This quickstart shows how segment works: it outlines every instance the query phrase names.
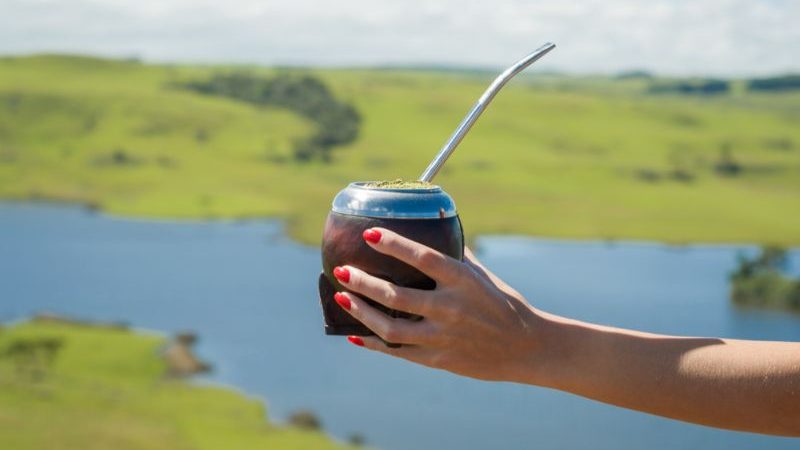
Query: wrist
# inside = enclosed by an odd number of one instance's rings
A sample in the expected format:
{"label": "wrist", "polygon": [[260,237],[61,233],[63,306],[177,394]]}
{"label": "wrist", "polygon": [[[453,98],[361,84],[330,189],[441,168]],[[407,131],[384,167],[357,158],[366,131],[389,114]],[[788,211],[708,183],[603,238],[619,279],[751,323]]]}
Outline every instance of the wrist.
{"label": "wrist", "polygon": [[584,338],[587,324],[577,321],[568,319],[531,308],[531,318],[528,325],[533,332],[528,338],[530,346],[519,372],[519,376],[515,381],[523,383],[562,390],[567,389],[571,382],[570,374],[576,372],[577,352],[582,346],[581,342]]}

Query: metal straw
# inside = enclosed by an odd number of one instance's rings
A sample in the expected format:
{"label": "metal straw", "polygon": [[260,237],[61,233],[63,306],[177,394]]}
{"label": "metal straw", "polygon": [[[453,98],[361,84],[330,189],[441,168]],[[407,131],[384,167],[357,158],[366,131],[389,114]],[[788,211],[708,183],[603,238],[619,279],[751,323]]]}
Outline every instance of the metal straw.
{"label": "metal straw", "polygon": [[443,165],[479,117],[503,86],[512,78],[527,67],[539,59],[555,47],[554,43],[547,43],[536,50],[501,73],[491,84],[460,123],[454,132],[420,177],[420,181],[430,182],[439,171]]}

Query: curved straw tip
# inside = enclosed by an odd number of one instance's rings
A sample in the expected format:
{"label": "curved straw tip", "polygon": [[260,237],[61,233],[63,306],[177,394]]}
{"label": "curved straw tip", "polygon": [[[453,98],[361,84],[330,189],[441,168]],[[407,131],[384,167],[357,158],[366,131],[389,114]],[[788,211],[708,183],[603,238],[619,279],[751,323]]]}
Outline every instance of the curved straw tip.
{"label": "curved straw tip", "polygon": [[448,158],[483,111],[492,100],[497,92],[513,77],[539,59],[555,47],[555,43],[547,42],[533,52],[504,71],[495,79],[462,121],[445,144],[440,150],[418,180],[423,181],[430,182],[439,171]]}

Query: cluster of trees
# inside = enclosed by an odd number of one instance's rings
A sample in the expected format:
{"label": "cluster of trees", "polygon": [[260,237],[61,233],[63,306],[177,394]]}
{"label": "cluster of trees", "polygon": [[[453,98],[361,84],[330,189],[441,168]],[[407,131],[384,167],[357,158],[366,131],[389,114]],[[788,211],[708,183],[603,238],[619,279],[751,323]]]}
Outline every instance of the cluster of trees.
{"label": "cluster of trees", "polygon": [[[633,173],[635,177],[642,181],[652,183],[663,181],[674,181],[686,183],[694,181],[700,171],[706,168],[695,160],[675,150],[668,157],[669,168],[662,170],[647,167],[636,169]],[[747,168],[735,158],[732,149],[733,145],[727,141],[720,144],[718,158],[712,164],[710,168],[716,175],[726,177],[735,177],[741,175]]]}
{"label": "cluster of trees", "polygon": [[768,246],[761,249],[760,254],[752,258],[740,256],[738,267],[730,276],[732,286],[731,293],[731,298],[734,303],[745,306],[785,309],[800,311],[800,279],[795,279],[784,274],[788,263],[786,249]]}
{"label": "cluster of trees", "polygon": [[[288,419],[288,423],[290,426],[306,430],[315,431],[322,431],[323,429],[322,422],[314,412],[309,410],[300,410],[292,413]],[[358,447],[364,446],[367,443],[365,437],[359,433],[353,433],[348,436],[347,441],[350,445]]]}
{"label": "cluster of trees", "polygon": [[12,360],[18,375],[27,377],[29,381],[38,381],[44,378],[46,373],[50,368],[63,345],[62,339],[53,337],[43,337],[41,338],[31,338],[19,339],[12,341],[4,351],[0,353],[0,357],[6,357]]}
{"label": "cluster of trees", "polygon": [[696,95],[711,95],[724,94],[730,92],[730,82],[726,80],[716,79],[691,79],[693,80],[665,81],[657,82],[650,85],[648,92],[656,94],[673,94]]}
{"label": "cluster of trees", "polygon": [[783,91],[800,89],[800,75],[787,75],[783,76],[756,79],[753,79],[748,82],[748,89],[754,91]]}
{"label": "cluster of trees", "polygon": [[227,97],[261,106],[275,106],[289,109],[317,123],[317,132],[309,138],[299,140],[294,143],[294,156],[296,160],[306,161],[311,159],[330,160],[332,148],[354,141],[358,135],[361,118],[357,110],[350,104],[337,100],[327,86],[318,78],[308,75],[279,74],[273,77],[262,77],[246,72],[213,75],[209,80],[184,83],[184,87],[206,95],[214,95]]}
{"label": "cluster of trees", "polygon": [[[676,80],[672,81],[662,80],[653,81],[648,88],[648,93],[659,94],[709,95],[725,94],[731,92],[731,82],[723,79],[703,79]],[[800,90],[800,74],[788,75],[747,80],[746,84],[748,91],[775,92],[780,92],[794,90]],[[640,78],[653,78],[644,72],[632,72],[620,74],[615,78],[619,79]]]}
{"label": "cluster of trees", "polygon": [[621,72],[617,74],[614,78],[619,80],[640,79],[652,79],[656,77],[650,72],[643,70],[636,70],[630,70]]}

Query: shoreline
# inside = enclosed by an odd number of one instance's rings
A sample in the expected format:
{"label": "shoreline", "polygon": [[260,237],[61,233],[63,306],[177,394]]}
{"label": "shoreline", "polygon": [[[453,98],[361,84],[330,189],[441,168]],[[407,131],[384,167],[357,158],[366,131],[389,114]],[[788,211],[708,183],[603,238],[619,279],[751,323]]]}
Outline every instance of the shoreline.
{"label": "shoreline", "polygon": [[114,331],[122,331],[151,336],[157,336],[165,342],[159,352],[159,356],[165,364],[167,369],[167,376],[177,378],[188,379],[196,375],[212,372],[213,368],[211,364],[198,357],[193,348],[199,338],[194,331],[181,331],[171,334],[162,331],[133,327],[129,323],[122,321],[105,321],[77,318],[51,312],[37,312],[27,318],[20,319],[15,323],[51,324],[93,328],[94,329],[106,329]]}
{"label": "shoreline", "polygon": [[[292,422],[291,417],[287,420],[280,420],[270,414],[269,401],[265,396],[248,392],[245,388],[232,384],[207,378],[213,375],[213,365],[198,356],[193,347],[199,337],[191,332],[183,332],[171,333],[156,329],[140,327],[124,322],[87,319],[49,312],[38,312],[27,316],[0,322],[0,331],[13,332],[16,327],[29,328],[48,330],[50,326],[56,329],[88,330],[92,332],[120,333],[130,335],[132,339],[149,337],[158,339],[161,343],[155,347],[153,356],[163,363],[164,371],[158,376],[158,382],[183,383],[191,388],[218,390],[241,397],[244,401],[258,403],[264,412],[262,417],[263,423],[271,429],[294,433],[307,433],[315,435],[314,439],[323,438],[339,448],[351,448],[351,444],[344,438],[337,436],[322,428],[307,428],[301,424]],[[179,359],[189,357],[198,363],[197,367],[186,370],[185,363]],[[176,359],[169,351],[176,348],[186,354]],[[116,357],[128,358],[123,352]],[[48,336],[49,331],[43,333]]]}
{"label": "shoreline", "polygon": [[[191,225],[220,224],[225,225],[252,224],[277,225],[279,234],[288,239],[294,244],[309,248],[319,249],[320,245],[305,242],[293,236],[288,225],[290,220],[284,217],[275,216],[193,218],[129,215],[110,213],[82,202],[41,199],[29,200],[0,198],[0,207],[7,205],[32,206],[44,208],[60,208],[71,209],[111,220],[128,222],[173,225]],[[619,245],[649,247],[658,247],[668,250],[689,250],[693,248],[709,248],[732,249],[752,246],[754,250],[762,246],[772,244],[768,242],[736,241],[701,241],[675,242],[653,239],[623,238],[580,238],[514,233],[503,234],[484,233],[467,239],[470,245],[479,248],[481,239],[522,239],[562,245],[576,245],[601,244],[611,247]],[[784,245],[788,251],[800,251],[800,243]]]}
{"label": "shoreline", "polygon": [[[120,255],[128,261],[147,263],[159,256],[180,255],[180,259],[166,259],[173,263],[199,255],[191,249],[226,248],[226,254],[233,259],[208,259],[215,262],[207,267],[230,267],[233,274],[246,269],[245,273],[230,279],[240,283],[211,279],[211,282],[232,287],[235,293],[245,276],[247,280],[256,280],[252,290],[241,295],[242,301],[227,307],[225,301],[214,303],[216,307],[203,315],[187,316],[193,305],[204,305],[233,291],[229,287],[204,298],[182,295],[185,289],[193,288],[195,276],[184,276],[186,283],[180,285],[169,276],[153,279],[160,281],[155,290],[131,291],[119,281],[144,279],[136,273],[135,267],[124,271],[122,267],[118,276],[108,277],[102,270],[108,264],[93,264],[78,272],[87,273],[90,283],[92,279],[105,280],[116,290],[124,290],[127,294],[112,303],[109,294],[114,292],[104,288],[93,294],[94,299],[87,295],[93,292],[74,289],[73,301],[47,300],[47,291],[44,296],[38,290],[9,289],[9,298],[19,299],[7,309],[16,316],[46,309],[77,316],[104,320],[131,319],[131,325],[142,324],[154,329],[142,328],[152,333],[155,329],[176,330],[189,325],[202,333],[201,345],[195,349],[215,362],[217,373],[191,380],[192,383],[214,386],[221,385],[246,393],[243,389],[261,394],[260,403],[268,405],[270,421],[287,423],[289,414],[306,405],[318,412],[330,432],[344,439],[351,430],[347,424],[338,423],[329,417],[338,417],[331,413],[328,404],[338,397],[359,393],[359,384],[368,382],[345,376],[348,372],[342,370],[341,375],[308,377],[308,381],[323,381],[314,384],[325,387],[325,382],[331,382],[331,393],[328,398],[319,395],[315,390],[306,391],[310,385],[289,379],[279,369],[292,361],[308,360],[320,352],[330,350],[331,356],[350,355],[344,352],[353,352],[347,345],[334,342],[331,345],[323,336],[309,341],[296,341],[315,345],[302,345],[296,356],[282,348],[284,339],[268,339],[280,331],[281,317],[297,317],[303,320],[296,324],[318,321],[316,308],[305,304],[305,297],[291,297],[292,303],[304,304],[285,309],[273,309],[263,294],[273,285],[264,281],[282,280],[280,276],[264,277],[264,269],[272,265],[248,264],[249,261],[275,261],[279,268],[282,261],[298,262],[289,268],[302,267],[309,270],[318,265],[318,250],[306,251],[294,242],[283,238],[273,244],[264,239],[278,228],[273,226],[250,226],[211,225],[182,227],[156,225],[134,225],[100,220],[104,215],[88,215],[78,209],[40,209],[40,205],[0,208],[0,222],[6,224],[7,243],[12,244],[14,250],[8,254],[23,256],[27,249],[41,246],[47,251],[50,238],[40,244],[36,242],[43,233],[61,235],[59,239],[69,245],[70,252],[57,260],[61,264],[80,261],[82,247],[74,247],[73,244],[92,239],[93,235],[101,238],[99,249],[111,249],[110,256]],[[586,302],[579,289],[563,291],[559,287],[561,279],[552,276],[566,271],[558,270],[562,256],[581,264],[581,268],[592,268],[592,258],[584,258],[582,250],[586,248],[587,254],[610,258],[626,268],[611,274],[613,277],[591,277],[599,281],[624,279],[640,273],[635,270],[643,264],[637,263],[637,255],[652,255],[656,260],[677,263],[668,267],[677,267],[685,275],[692,277],[694,272],[684,273],[681,261],[693,262],[695,267],[706,267],[707,261],[714,261],[713,274],[719,275],[713,280],[709,276],[702,280],[703,292],[683,288],[680,293],[721,293],[722,267],[733,263],[735,252],[711,251],[699,256],[694,251],[628,248],[600,242],[588,245],[559,242],[539,245],[526,243],[528,238],[505,237],[482,241],[484,254],[499,266],[515,270],[515,267],[538,273],[535,277],[541,281],[520,285],[519,289],[529,289],[539,295],[540,306],[557,313],[579,310],[586,320],[594,316],[597,320],[615,326],[638,324],[640,329],[651,326],[662,332],[689,333],[693,335],[718,326],[722,333],[730,337],[742,337],[731,334],[731,330],[741,330],[742,333],[753,332],[751,324],[775,324],[777,330],[797,326],[797,321],[760,314],[758,316],[740,315],[715,300],[706,302],[708,295],[695,300],[694,296],[656,295],[652,302],[646,296],[636,295],[629,298],[626,295],[601,296]],[[644,279],[635,290],[662,290],[671,286],[672,272],[654,273],[644,269]],[[439,414],[452,407],[460,410],[468,407],[456,390],[442,396],[449,401],[431,409]],[[382,430],[376,423],[367,422],[361,428],[370,432],[385,448],[391,448],[391,431]],[[32,253],[28,263],[16,266],[21,268],[12,279],[27,280],[30,272],[32,278],[36,275],[33,263],[46,260]],[[437,376],[422,376],[407,387],[422,387],[420,393],[435,392]],[[121,241],[135,250],[142,248],[143,259],[131,258],[115,246]],[[682,308],[688,305],[710,313],[709,316],[687,316]],[[238,329],[261,330],[261,315],[274,318],[261,332],[241,332]],[[370,411],[363,404],[369,405],[369,399],[353,397],[353,404],[363,411]],[[174,298],[176,307],[164,310],[171,319],[160,319],[165,316],[159,307]],[[222,317],[234,327],[225,326],[224,331],[211,328]],[[500,430],[504,426],[490,420],[494,413],[469,417],[486,418],[488,423]],[[278,249],[301,254],[297,259],[284,259]],[[398,411],[403,411],[410,402],[403,398],[396,398]],[[287,292],[312,293],[313,287],[293,288]],[[304,368],[313,368],[319,364],[300,365],[298,373],[315,373]],[[155,266],[158,273],[182,266],[171,265]],[[417,415],[404,418],[403,426],[412,427]],[[147,303],[136,309],[128,307],[138,298]],[[467,390],[470,395],[485,397],[482,388],[472,391]],[[546,250],[542,253],[556,259],[537,257],[537,246]],[[258,347],[272,341],[270,353]],[[565,274],[563,280],[570,282],[575,279],[571,272]],[[286,283],[296,286],[306,281],[292,279]],[[533,257],[517,261],[517,258],[527,252]],[[607,419],[599,412],[595,424]],[[149,248],[147,242],[150,239],[160,247]],[[528,280],[525,273],[516,273],[520,280]],[[664,297],[677,297],[686,301],[665,300]],[[174,242],[188,238],[181,246],[174,246]],[[171,293],[172,284],[183,287]],[[74,235],[72,229],[89,230]],[[254,317],[256,319],[239,322],[242,317]],[[81,277],[81,283],[73,286],[89,286]],[[67,272],[65,280],[77,279]],[[562,405],[565,411],[568,405],[554,401],[554,405]],[[689,285],[691,278],[684,278],[684,285]],[[307,330],[318,334],[316,328],[308,327]],[[124,302],[124,310],[114,304]],[[152,263],[142,267],[139,270],[153,267]],[[353,353],[352,358],[362,358],[358,353]],[[112,262],[111,259],[100,259],[99,262]],[[8,261],[13,269],[15,258]],[[233,247],[225,245],[232,238]],[[514,405],[513,396],[509,395],[510,404]],[[375,360],[376,367],[385,367]],[[248,306],[259,305],[258,308],[248,309]],[[764,328],[764,333],[771,333],[770,329]],[[252,363],[253,360],[263,360],[261,363]],[[538,270],[535,262],[542,262]],[[272,248],[277,252],[271,258]],[[261,358],[260,355],[269,355],[270,358]],[[792,337],[794,331],[785,332]],[[13,241],[18,240],[20,245],[14,245]],[[423,432],[425,425],[418,425]],[[37,225],[37,221],[49,221]],[[307,319],[309,312],[315,315]],[[284,305],[290,302],[275,302]]]}

